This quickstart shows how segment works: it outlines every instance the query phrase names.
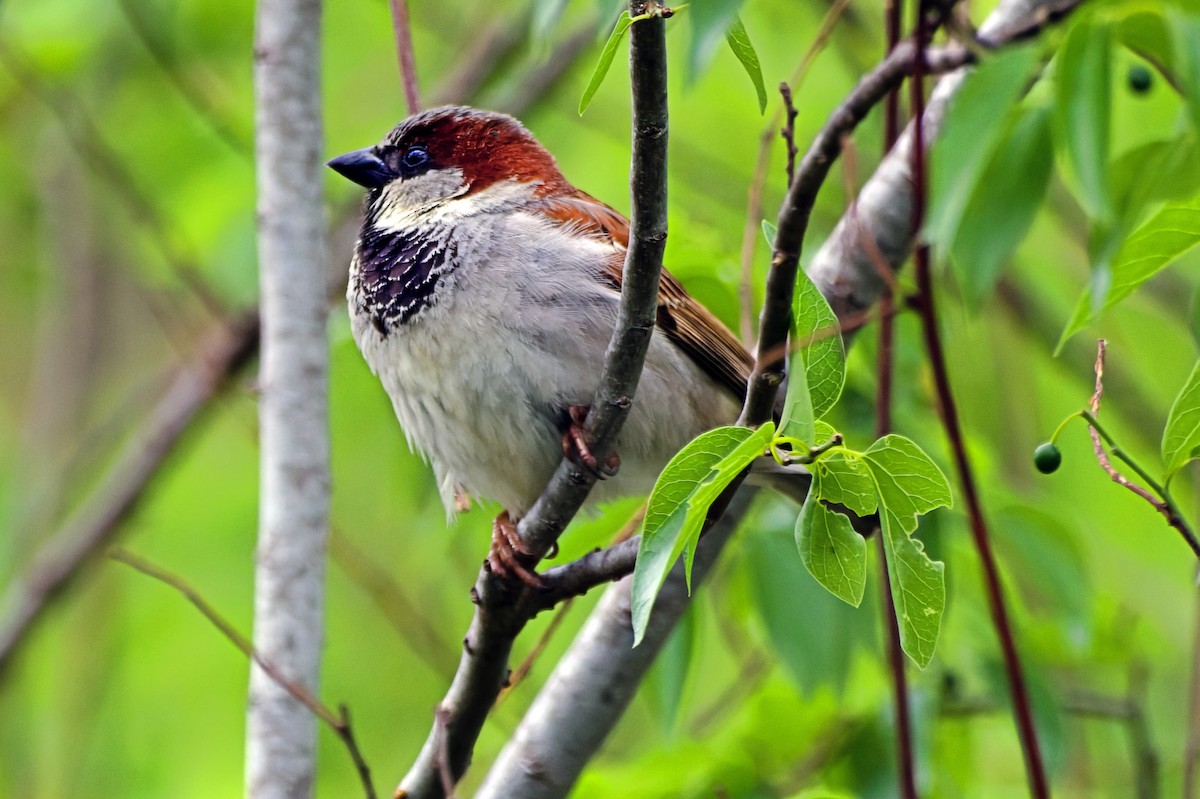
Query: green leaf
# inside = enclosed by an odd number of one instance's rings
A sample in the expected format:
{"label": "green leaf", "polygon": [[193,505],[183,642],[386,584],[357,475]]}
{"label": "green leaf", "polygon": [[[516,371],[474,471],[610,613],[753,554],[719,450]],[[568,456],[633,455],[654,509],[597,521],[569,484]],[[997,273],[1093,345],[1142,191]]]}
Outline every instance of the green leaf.
{"label": "green leaf", "polygon": [[975,194],[987,194],[988,186],[980,180],[1000,140],[1005,126],[997,124],[1022,97],[1040,56],[1037,46],[1017,46],[987,57],[977,69],[967,77],[948,108],[940,133],[931,145],[930,182],[930,202],[923,233],[924,238],[944,251],[948,251],[966,214],[968,203]]}
{"label": "green leaf", "polygon": [[691,30],[691,37],[685,73],[685,81],[690,85],[709,63],[737,16],[743,0],[692,0],[688,5],[688,19]]}
{"label": "green leaf", "polygon": [[746,31],[740,17],[735,19],[726,34],[726,40],[730,47],[750,78],[756,91],[760,113],[765,112],[767,97],[759,59]]}
{"label": "green leaf", "polygon": [[584,91],[579,104],[578,112],[581,117],[602,83],[614,59],[617,49],[633,20],[628,11],[624,9],[618,18],[616,24],[605,45],[587,86]]}
{"label": "green leaf", "polygon": [[920,541],[895,532],[897,520],[890,512],[881,515],[881,534],[885,536],[885,551],[889,566],[889,584],[900,625],[901,646],[918,667],[923,668],[930,662],[935,651],[945,604],[944,562],[930,560]]}
{"label": "green leaf", "polygon": [[1112,37],[1108,24],[1092,20],[1075,26],[1060,51],[1057,61],[1057,106],[1062,145],[1077,181],[1081,203],[1090,216],[1103,223],[1113,218],[1113,207],[1109,192],[1108,173],[1111,103],[1111,59]]}
{"label": "green leaf", "polygon": [[1200,363],[1197,363],[1175,400],[1169,413],[1161,444],[1162,459],[1165,467],[1165,476],[1167,481],[1186,464],[1200,455]]}
{"label": "green leaf", "polygon": [[[1111,286],[1107,292],[1102,310],[1109,308],[1130,295],[1142,284],[1200,242],[1200,197],[1187,202],[1168,204],[1124,241],[1113,260],[1111,271]],[[1085,327],[1094,315],[1092,308],[1093,291],[1088,288],[1081,297],[1060,339],[1059,346],[1077,332]]]}
{"label": "green leaf", "polygon": [[793,300],[793,346],[798,344],[804,355],[803,362],[815,419],[824,416],[836,403],[841,394],[845,379],[844,365],[845,353],[839,322],[828,303],[806,273],[800,270]]}
{"label": "green leaf", "polygon": [[863,461],[861,456],[847,452],[835,452],[821,458],[812,465],[811,469],[814,475],[814,486],[819,479],[821,499],[844,506],[859,516],[868,516],[877,510],[876,488],[868,466]]}
{"label": "green leaf", "polygon": [[796,542],[803,563],[813,577],[834,596],[855,607],[860,605],[866,585],[866,542],[853,528],[848,517],[826,507],[820,500],[820,478],[814,475],[813,485],[797,519],[795,531]]}
{"label": "green leaf", "polygon": [[913,441],[894,434],[879,439],[862,455],[869,467],[876,486],[881,528],[889,567],[889,582],[900,623],[900,636],[903,650],[923,669],[931,660],[936,644],[945,607],[944,563],[930,560],[921,542],[911,537],[917,526],[918,516],[951,503],[949,485],[941,471]]}
{"label": "green leaf", "polygon": [[796,438],[810,446],[815,444],[815,417],[803,350],[796,347],[788,358],[788,380],[783,411],[780,423],[780,430],[782,435]]}
{"label": "green leaf", "polygon": [[886,504],[889,511],[900,518],[903,531],[910,535],[917,527],[917,516],[941,507],[951,507],[952,501],[949,484],[943,473],[917,444],[904,436],[889,434],[877,440],[862,455],[864,461],[870,466],[873,478],[880,492],[879,501],[881,506]]}
{"label": "green leaf", "polygon": [[1200,182],[1200,149],[1195,131],[1188,131],[1172,139],[1149,142],[1134,148],[1116,159],[1111,168],[1113,194],[1120,226],[1125,231],[1133,229],[1144,220],[1143,215],[1152,205],[1165,201],[1185,201],[1195,196]]}
{"label": "green leaf", "polygon": [[775,241],[777,233],[777,226],[768,220],[764,219],[761,224],[762,231],[768,247],[773,249],[775,245]]}
{"label": "green leaf", "polygon": [[956,277],[968,306],[977,310],[993,289],[1010,254],[1025,237],[1041,204],[1051,173],[1053,154],[1051,131],[1051,109],[1047,106],[1020,106],[979,180],[960,221],[949,250]]}
{"label": "green leaf", "polygon": [[693,440],[671,459],[659,477],[648,501],[632,583],[632,613],[636,647],[645,633],[653,603],[676,560],[687,550],[689,555],[684,564],[689,587],[694,546],[699,537],[708,508],[724,488],[747,466],[766,449],[775,432],[774,423],[767,423],[756,430],[740,427],[720,427],[702,434]]}

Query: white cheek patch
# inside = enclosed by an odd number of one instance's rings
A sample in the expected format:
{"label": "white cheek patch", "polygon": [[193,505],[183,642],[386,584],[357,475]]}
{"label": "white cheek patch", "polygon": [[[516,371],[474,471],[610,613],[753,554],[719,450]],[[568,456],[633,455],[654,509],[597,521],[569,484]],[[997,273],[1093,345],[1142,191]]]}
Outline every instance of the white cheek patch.
{"label": "white cheek patch", "polygon": [[444,169],[431,171],[414,178],[394,181],[383,189],[377,204],[379,210],[375,217],[374,229],[379,232],[400,232],[416,226],[451,225],[460,220],[496,209],[513,202],[530,198],[539,184],[510,180],[499,182],[480,191],[464,196],[471,186],[464,183],[461,169]]}

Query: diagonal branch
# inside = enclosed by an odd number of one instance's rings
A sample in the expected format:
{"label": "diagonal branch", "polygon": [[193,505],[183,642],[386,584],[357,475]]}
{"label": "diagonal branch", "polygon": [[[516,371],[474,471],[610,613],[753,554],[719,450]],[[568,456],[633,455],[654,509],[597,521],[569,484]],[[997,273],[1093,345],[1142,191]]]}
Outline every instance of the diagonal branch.
{"label": "diagonal branch", "polygon": [[145,496],[150,483],[185,432],[223,386],[247,364],[258,350],[258,316],[252,313],[232,326],[221,325],[199,345],[196,358],[180,366],[166,391],[107,472],[107,476],[73,516],[52,535],[24,572],[10,583],[0,601],[0,671],[5,667],[31,626],[49,604],[63,594],[80,572],[80,567],[111,541],[125,521]]}

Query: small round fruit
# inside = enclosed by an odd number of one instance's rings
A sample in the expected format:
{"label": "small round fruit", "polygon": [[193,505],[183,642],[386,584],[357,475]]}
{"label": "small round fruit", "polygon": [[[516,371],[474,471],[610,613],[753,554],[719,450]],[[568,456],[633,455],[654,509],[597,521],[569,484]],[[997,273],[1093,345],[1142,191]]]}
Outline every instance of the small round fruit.
{"label": "small round fruit", "polygon": [[1045,474],[1050,474],[1056,471],[1061,464],[1062,458],[1061,452],[1055,444],[1047,442],[1040,445],[1035,449],[1034,456],[1034,463],[1039,472]]}
{"label": "small round fruit", "polygon": [[1130,66],[1127,77],[1128,83],[1130,90],[1136,94],[1145,94],[1151,88],[1152,82],[1152,75],[1149,69],[1141,64]]}

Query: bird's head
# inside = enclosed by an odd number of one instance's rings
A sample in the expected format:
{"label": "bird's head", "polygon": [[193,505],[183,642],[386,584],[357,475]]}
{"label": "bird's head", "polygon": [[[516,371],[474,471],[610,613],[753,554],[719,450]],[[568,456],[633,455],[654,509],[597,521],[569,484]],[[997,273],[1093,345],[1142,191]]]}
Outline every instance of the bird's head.
{"label": "bird's head", "polygon": [[417,214],[450,213],[454,216],[466,216],[501,203],[559,191],[566,183],[552,155],[515,119],[507,115],[460,106],[444,106],[419,113],[402,121],[378,145],[343,154],[329,161],[328,166],[368,190],[367,213],[385,227],[402,227]]}

